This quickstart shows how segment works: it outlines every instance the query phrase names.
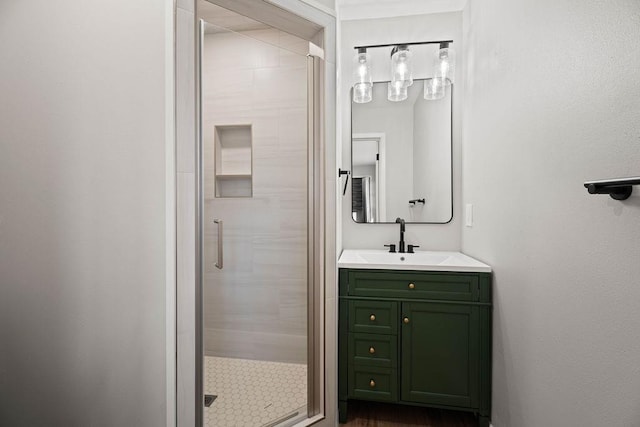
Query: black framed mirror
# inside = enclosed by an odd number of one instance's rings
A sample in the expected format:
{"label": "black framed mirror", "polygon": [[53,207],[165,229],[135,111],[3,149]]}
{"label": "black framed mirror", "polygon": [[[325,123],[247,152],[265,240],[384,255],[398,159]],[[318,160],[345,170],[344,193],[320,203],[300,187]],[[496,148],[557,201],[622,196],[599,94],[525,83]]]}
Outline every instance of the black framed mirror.
{"label": "black framed mirror", "polygon": [[416,79],[407,90],[407,98],[402,101],[391,101],[387,99],[388,82],[373,82],[373,96],[371,101],[366,103],[352,103],[351,116],[351,169],[352,219],[358,223],[393,223],[397,217],[405,219],[407,223],[421,223],[444,224],[451,221],[453,213],[452,152],[452,112],[453,84],[447,86],[444,98],[436,100],[426,100],[423,95],[425,83],[430,79]]}

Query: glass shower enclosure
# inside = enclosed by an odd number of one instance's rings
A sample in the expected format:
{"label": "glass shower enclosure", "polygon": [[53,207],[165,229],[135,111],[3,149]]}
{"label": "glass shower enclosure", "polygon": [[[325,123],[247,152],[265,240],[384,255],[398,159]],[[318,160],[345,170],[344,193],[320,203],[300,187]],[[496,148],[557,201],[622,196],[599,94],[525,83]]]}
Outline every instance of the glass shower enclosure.
{"label": "glass shower enclosure", "polygon": [[200,32],[200,167],[202,347],[201,388],[205,398],[202,420],[204,426],[262,426],[291,425],[319,412],[314,383],[317,376],[314,345],[316,291],[313,284],[317,282],[318,231],[314,219],[319,187],[314,175],[319,167],[315,144],[314,107],[317,103],[314,79],[319,75],[320,59],[309,55],[309,41],[202,0],[199,4]]}

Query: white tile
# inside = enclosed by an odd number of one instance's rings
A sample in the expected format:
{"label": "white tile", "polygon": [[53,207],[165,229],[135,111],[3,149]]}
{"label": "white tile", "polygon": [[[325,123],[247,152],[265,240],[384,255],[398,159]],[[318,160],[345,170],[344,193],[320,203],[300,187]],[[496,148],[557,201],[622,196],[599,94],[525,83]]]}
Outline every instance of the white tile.
{"label": "white tile", "polygon": [[238,33],[224,32],[222,33],[206,34],[204,38],[203,53],[204,57],[223,68],[231,69],[252,69],[264,67],[277,67],[279,62],[279,48],[274,44],[266,43]]}
{"label": "white tile", "polygon": [[298,148],[304,151],[305,157],[295,160],[305,162],[306,160],[306,150],[308,134],[307,117],[307,108],[305,104],[300,106],[280,108],[278,111],[279,137],[282,148]]}
{"label": "white tile", "polygon": [[223,329],[205,328],[204,332],[205,340],[205,355],[224,357],[246,358],[287,363],[306,363],[307,358],[306,351],[306,335],[302,335],[256,331],[246,331],[235,329]]}
{"label": "white tile", "polygon": [[307,64],[307,55],[309,51],[309,42],[293,35],[281,31],[279,36],[280,56],[280,61],[279,63],[280,67],[306,68]]}
{"label": "white tile", "polygon": [[260,41],[270,45],[274,47],[279,47],[280,31],[272,28],[268,29],[264,29],[244,31],[241,33],[246,36]]}
{"label": "white tile", "polygon": [[205,409],[205,427],[258,426],[264,425],[294,413],[302,414],[306,413],[307,397],[307,368],[305,364],[282,363],[219,357],[205,357],[205,394],[217,395],[212,405]]}
{"label": "white tile", "polygon": [[254,73],[253,104],[257,106],[272,108],[289,108],[295,106],[306,106],[307,71],[306,68],[264,68],[256,69]]}

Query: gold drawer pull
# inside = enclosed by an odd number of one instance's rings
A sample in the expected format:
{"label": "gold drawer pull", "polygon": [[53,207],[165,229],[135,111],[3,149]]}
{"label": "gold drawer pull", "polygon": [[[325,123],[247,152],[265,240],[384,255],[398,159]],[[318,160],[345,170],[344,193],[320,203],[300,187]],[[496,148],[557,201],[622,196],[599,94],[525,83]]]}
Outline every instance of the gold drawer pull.
{"label": "gold drawer pull", "polygon": [[406,324],[408,324],[410,321],[408,317],[404,317],[403,322]]}
{"label": "gold drawer pull", "polygon": [[370,321],[375,321],[376,319],[376,318],[375,314],[371,314],[370,317]]}
{"label": "gold drawer pull", "polygon": [[376,385],[375,381],[372,379],[371,379],[369,384],[371,388],[374,388]]}
{"label": "gold drawer pull", "polygon": [[375,354],[375,349],[373,346],[369,348],[369,353],[371,354]]}
{"label": "gold drawer pull", "polygon": [[410,288],[408,289],[415,289],[415,284],[413,283],[409,283],[408,287]]}

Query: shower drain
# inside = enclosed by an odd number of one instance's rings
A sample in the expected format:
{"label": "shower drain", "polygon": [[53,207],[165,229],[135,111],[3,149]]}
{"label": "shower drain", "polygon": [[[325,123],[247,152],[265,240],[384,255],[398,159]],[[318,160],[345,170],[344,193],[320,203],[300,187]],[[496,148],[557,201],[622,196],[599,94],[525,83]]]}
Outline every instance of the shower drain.
{"label": "shower drain", "polygon": [[210,395],[206,394],[204,397],[204,403],[205,407],[210,407],[211,405],[217,397],[217,395]]}

